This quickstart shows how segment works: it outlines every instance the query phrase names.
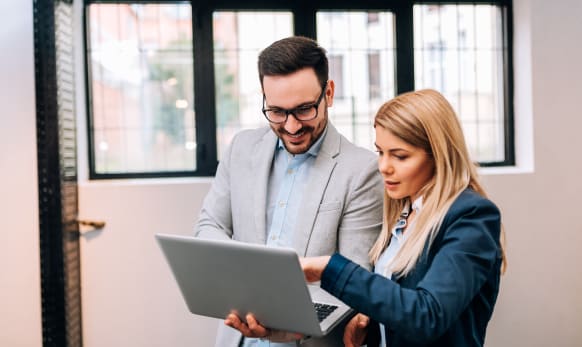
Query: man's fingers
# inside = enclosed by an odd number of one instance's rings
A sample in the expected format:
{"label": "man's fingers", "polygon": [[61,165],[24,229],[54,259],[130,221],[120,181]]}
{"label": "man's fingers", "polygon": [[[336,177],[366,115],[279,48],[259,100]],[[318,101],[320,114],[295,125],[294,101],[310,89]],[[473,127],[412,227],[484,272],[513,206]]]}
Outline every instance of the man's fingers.
{"label": "man's fingers", "polygon": [[350,320],[346,326],[344,332],[343,341],[346,347],[356,347],[360,346],[363,342],[365,338],[366,334],[366,328],[369,323],[370,319],[366,316],[362,314],[358,314]]}
{"label": "man's fingers", "polygon": [[362,328],[366,327],[369,323],[370,320],[369,317],[365,316],[366,315],[359,314],[358,321],[358,326]]}
{"label": "man's fingers", "polygon": [[275,330],[274,331],[263,326],[258,321],[251,313],[246,316],[246,323],[240,320],[238,316],[230,313],[224,321],[225,324],[241,332],[243,336],[254,338],[266,338],[275,342],[289,342],[301,339],[303,335],[296,333],[287,332]]}
{"label": "man's fingers", "polygon": [[225,324],[241,332],[244,336],[248,337],[252,337],[252,333],[248,326],[243,322],[239,319],[239,317],[233,314],[229,314],[225,320]]}
{"label": "man's fingers", "polygon": [[353,346],[352,341],[354,337],[354,333],[357,328],[355,327],[359,324],[359,320],[358,322],[356,316],[355,319],[351,319],[348,323],[345,328],[344,333],[343,341],[346,347],[350,347]]}
{"label": "man's fingers", "polygon": [[270,333],[269,329],[266,328],[261,325],[260,324],[255,318],[252,314],[248,314],[246,317],[249,330],[256,336],[264,338],[264,337],[268,337]]}
{"label": "man's fingers", "polygon": [[352,341],[353,341],[353,336],[350,334],[346,334],[348,335],[344,335],[344,339],[343,340],[345,347],[356,347]]}

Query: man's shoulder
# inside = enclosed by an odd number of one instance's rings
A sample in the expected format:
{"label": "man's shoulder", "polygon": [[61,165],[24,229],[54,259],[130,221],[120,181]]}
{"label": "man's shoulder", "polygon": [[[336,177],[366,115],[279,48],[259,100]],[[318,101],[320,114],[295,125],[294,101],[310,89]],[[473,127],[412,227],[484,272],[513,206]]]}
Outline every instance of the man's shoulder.
{"label": "man's shoulder", "polygon": [[256,145],[262,142],[266,141],[270,141],[274,144],[276,140],[276,136],[273,134],[272,130],[268,127],[260,127],[262,128],[250,129],[245,129],[241,130],[234,135],[229,145],[231,149],[231,152],[240,154],[249,152],[248,153],[252,154],[256,149]]}
{"label": "man's shoulder", "polygon": [[367,149],[355,144],[346,138],[341,134],[340,143],[340,150],[339,154],[337,158],[338,161],[347,161],[353,164],[367,164],[372,163],[376,164],[376,158],[375,154],[371,150]]}
{"label": "man's shoulder", "polygon": [[268,126],[252,129],[245,129],[241,130],[234,135],[232,142],[257,142],[262,140],[266,136],[273,132]]}

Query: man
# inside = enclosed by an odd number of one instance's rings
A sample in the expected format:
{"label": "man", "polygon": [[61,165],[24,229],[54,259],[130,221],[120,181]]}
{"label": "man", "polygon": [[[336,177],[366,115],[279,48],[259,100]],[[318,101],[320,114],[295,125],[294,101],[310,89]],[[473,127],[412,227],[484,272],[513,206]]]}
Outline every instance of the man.
{"label": "man", "polygon": [[[207,238],[233,239],[251,243],[293,247],[300,256],[328,255],[337,251],[369,269],[368,253],[381,228],[382,216],[383,182],[378,172],[375,157],[371,152],[353,145],[328,122],[328,108],[333,105],[334,82],[328,79],[328,62],[324,50],[313,40],[302,37],[291,37],[275,42],[260,53],[258,65],[263,97],[262,111],[271,127],[242,131],[234,138],[219,164],[214,182],[204,202],[196,228],[197,236]],[[221,323],[216,342],[216,347],[294,346],[300,342],[274,343],[268,340],[292,340],[294,335],[274,332],[265,337],[247,334],[241,344],[241,333]],[[304,340],[303,346],[338,346],[342,344],[343,325],[324,338]]]}

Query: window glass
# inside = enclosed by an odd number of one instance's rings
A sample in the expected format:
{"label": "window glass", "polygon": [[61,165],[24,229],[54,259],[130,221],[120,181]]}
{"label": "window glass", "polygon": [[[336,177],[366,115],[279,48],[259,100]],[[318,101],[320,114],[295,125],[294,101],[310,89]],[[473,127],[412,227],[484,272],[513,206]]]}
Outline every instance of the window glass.
{"label": "window glass", "polygon": [[[273,3],[268,8],[255,8],[230,0],[219,4],[177,1],[151,2],[120,2],[88,0],[85,6],[87,17],[87,67],[90,150],[90,178],[101,178],[212,175],[223,152],[239,130],[268,125],[261,112],[262,96],[257,69],[258,53],[274,41],[294,34],[296,24],[304,35],[315,38],[327,51],[331,78],[335,83],[335,99],[328,115],[339,131],[356,144],[373,150],[373,119],[380,105],[395,96],[398,85],[403,89],[434,88],[445,95],[459,115],[473,159],[485,165],[513,165],[512,103],[511,86],[511,34],[504,31],[511,24],[506,16],[509,5],[502,1],[483,4],[473,2],[423,3],[413,5],[413,17],[397,6],[393,10],[361,9],[361,4],[340,0],[337,8],[359,7],[359,10],[322,10],[325,2],[313,0],[308,7],[288,8],[285,4]],[[414,58],[396,62],[396,19],[401,29],[413,28],[414,46],[400,47],[399,56]],[[199,96],[194,105],[195,85],[206,97]],[[414,81],[405,80],[413,71]],[[214,73],[214,82],[207,74]],[[193,22],[192,13],[198,14]]]}
{"label": "window glass", "polygon": [[293,35],[293,15],[289,12],[214,12],[213,17],[215,86],[216,96],[217,150],[218,159],[235,134],[242,129],[255,128],[269,124],[261,113],[262,103],[262,93],[258,74],[257,61],[260,51],[275,41],[279,39]]}
{"label": "window glass", "polygon": [[395,64],[394,21],[393,14],[389,12],[325,12],[317,12],[316,18],[318,43],[327,50],[330,64],[330,79],[334,80],[336,91],[333,106],[329,110],[329,116],[332,122],[341,133],[353,142],[369,149],[373,149],[373,118],[380,105],[395,96]]}
{"label": "window glass", "polygon": [[194,99],[191,7],[187,4],[91,4],[88,8],[90,26],[88,32],[88,52],[92,113],[92,136],[95,173],[116,173],[190,171],[196,169]]}
{"label": "window glass", "polygon": [[414,5],[414,12],[415,89],[430,88],[438,90],[449,100],[460,118],[471,154],[474,160],[481,162],[501,162],[505,160],[505,135],[503,59],[506,48],[503,43],[502,26],[502,15],[499,7],[488,5],[436,5]]}

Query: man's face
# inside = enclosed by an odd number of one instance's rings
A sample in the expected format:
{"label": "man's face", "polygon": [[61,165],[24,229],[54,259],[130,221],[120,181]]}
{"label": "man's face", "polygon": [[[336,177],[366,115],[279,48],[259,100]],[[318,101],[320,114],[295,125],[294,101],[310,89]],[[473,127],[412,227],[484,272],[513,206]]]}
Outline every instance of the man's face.
{"label": "man's face", "polygon": [[[282,76],[263,76],[263,91],[265,95],[265,109],[279,109],[288,110],[303,106],[315,104],[322,93],[322,88],[313,69],[306,68],[290,74]],[[290,113],[285,122],[279,124],[269,123],[272,129],[282,141],[288,152],[292,154],[298,154],[305,153],[320,136],[325,128],[328,116],[327,107],[332,105],[334,85],[332,81],[328,81],[322,100],[317,108],[318,114],[316,118],[308,121],[299,121]]]}

